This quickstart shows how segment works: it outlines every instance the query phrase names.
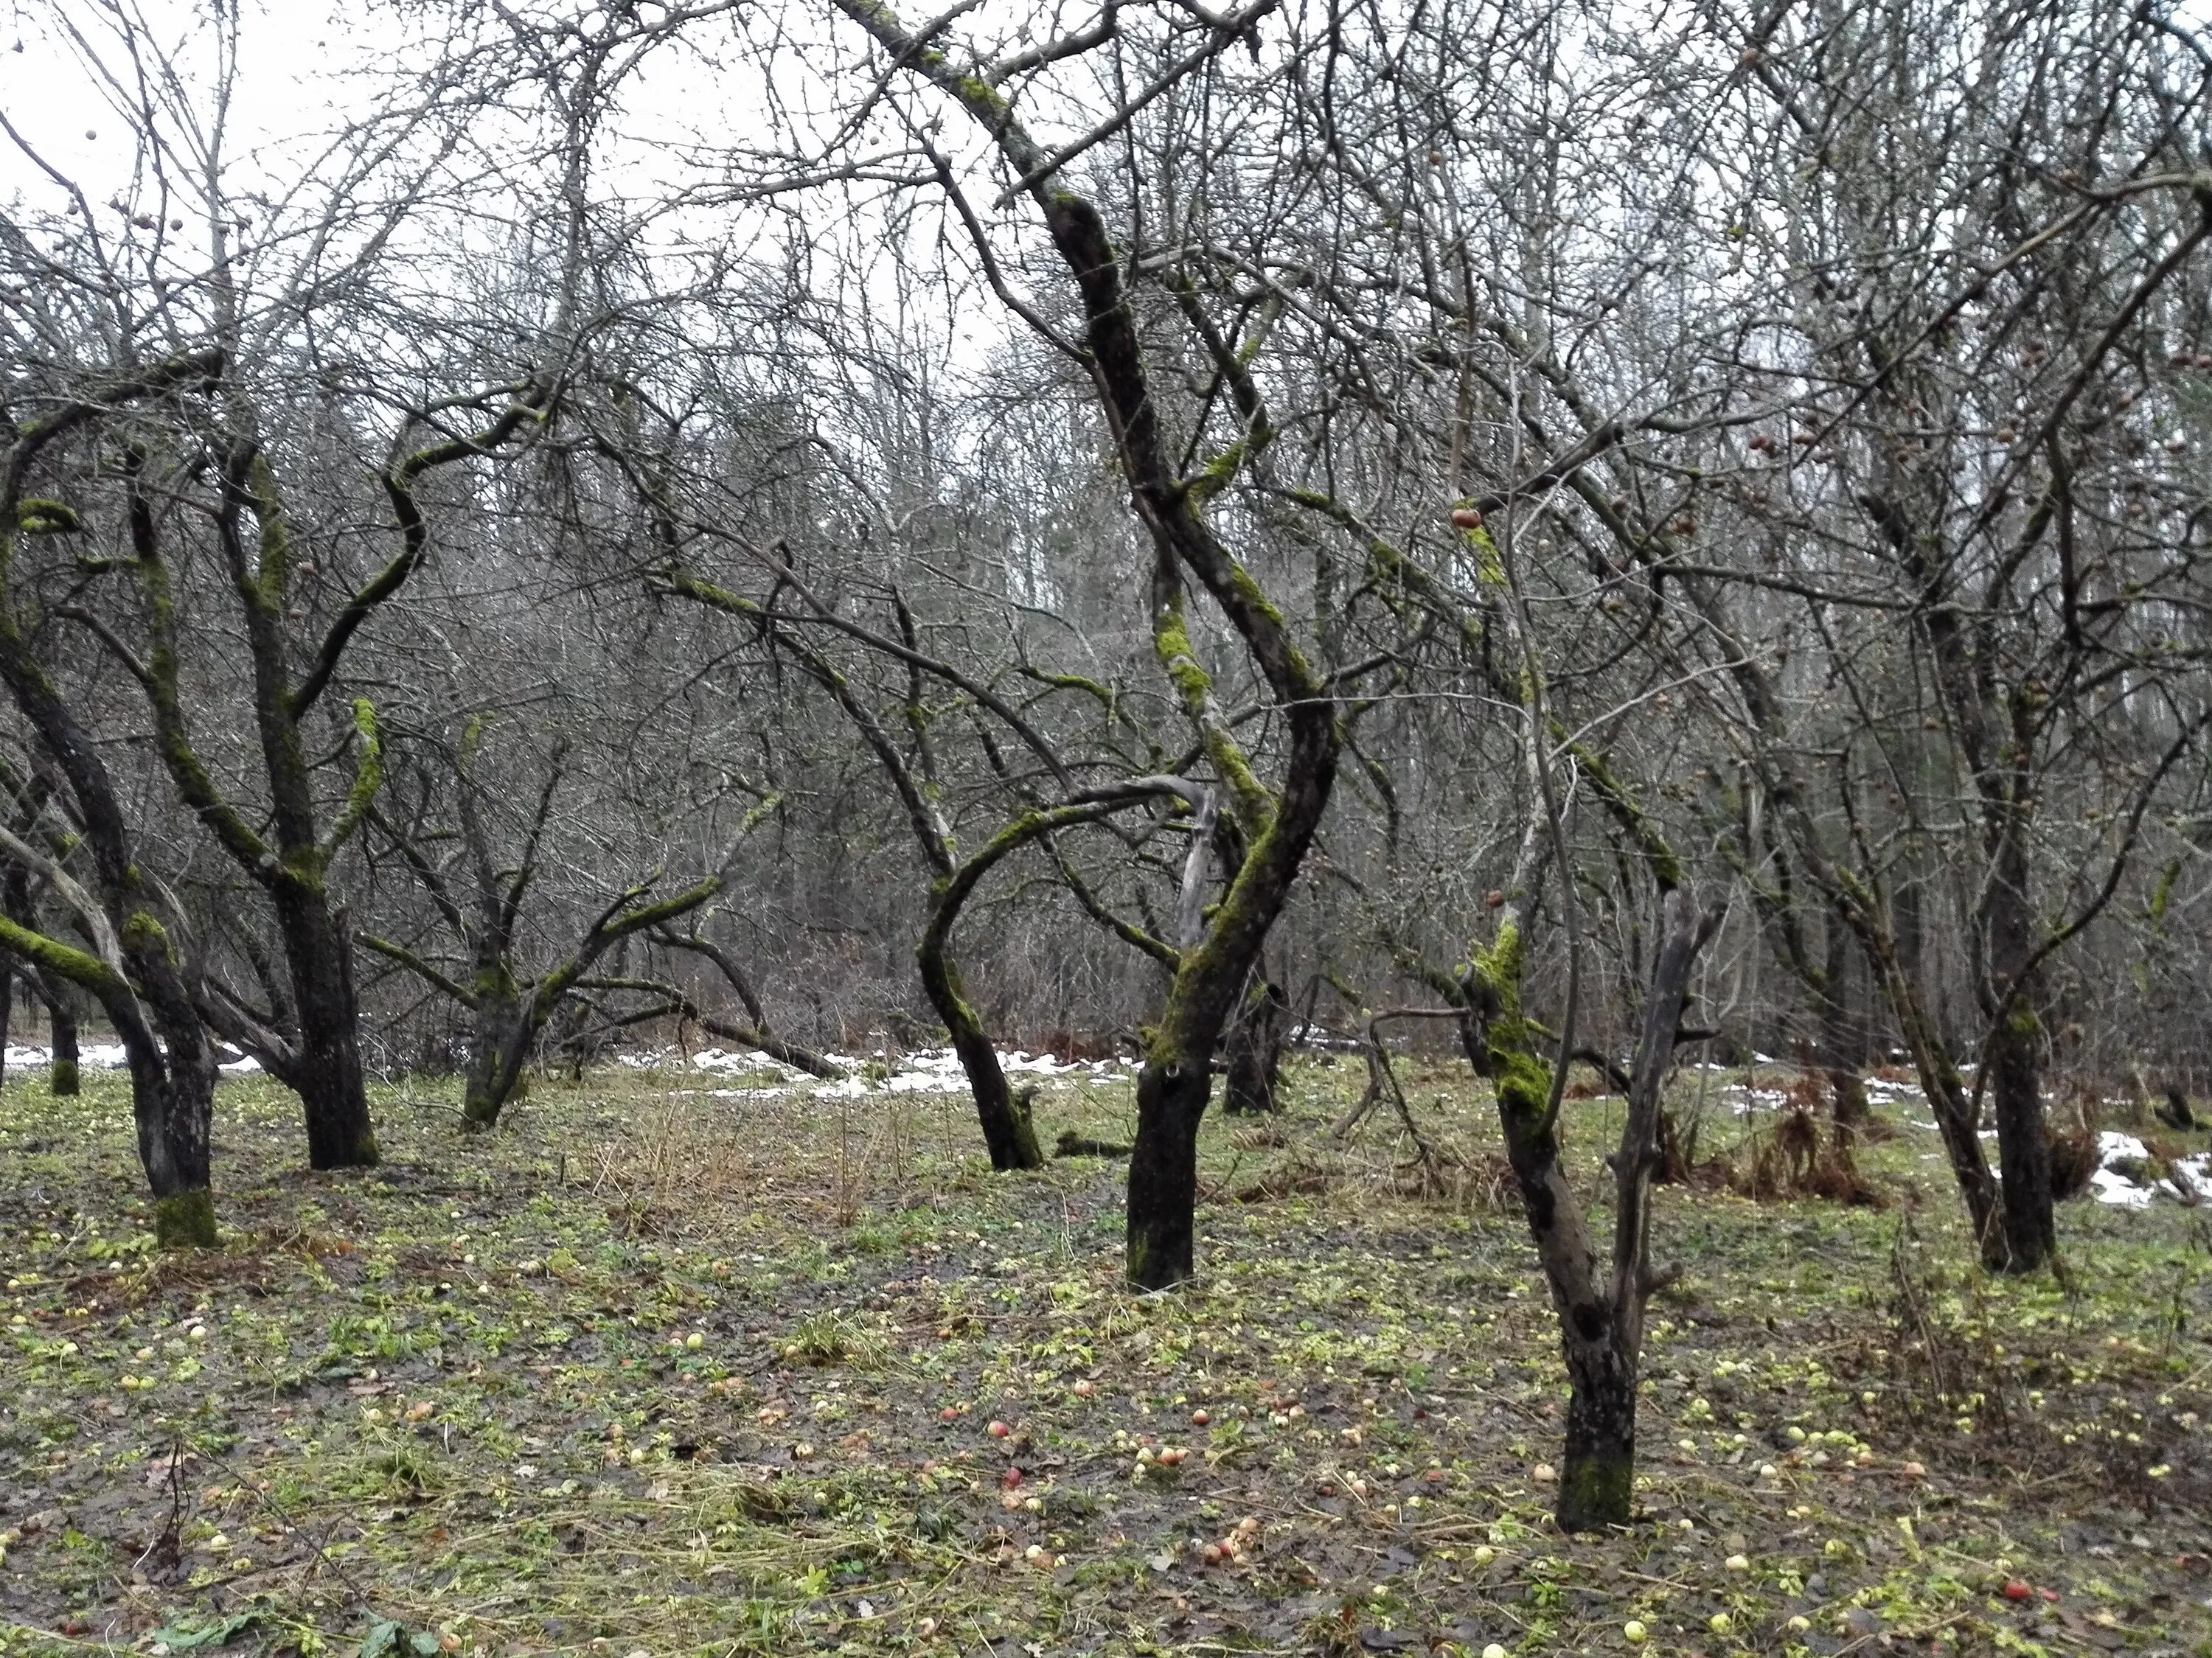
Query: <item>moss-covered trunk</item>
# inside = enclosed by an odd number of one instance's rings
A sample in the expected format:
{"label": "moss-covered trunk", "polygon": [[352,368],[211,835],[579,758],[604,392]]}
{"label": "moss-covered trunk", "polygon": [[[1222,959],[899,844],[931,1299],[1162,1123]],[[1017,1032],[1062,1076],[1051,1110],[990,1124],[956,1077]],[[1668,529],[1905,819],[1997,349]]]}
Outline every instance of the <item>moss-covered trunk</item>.
{"label": "moss-covered trunk", "polygon": [[1535,910],[1531,860],[1525,850],[1516,896],[1489,950],[1480,952],[1456,987],[1462,1041],[1474,1069],[1492,1080],[1509,1157],[1560,1328],[1571,1392],[1557,1517],[1563,1530],[1583,1531],[1628,1523],[1632,1517],[1637,1393],[1646,1298],[1663,1277],[1649,1271],[1652,1182],[1661,1162],[1662,1089],[1669,1067],[1695,959],[1720,922],[1719,910],[1701,910],[1686,890],[1670,891],[1664,903],[1665,929],[1653,968],[1620,1145],[1610,1159],[1615,1187],[1612,1260],[1601,1265],[1561,1157],[1555,1072],[1521,1005],[1526,950],[1522,918]]}
{"label": "moss-covered trunk", "polygon": [[210,1131],[216,1069],[210,1052],[179,1064],[177,1056],[147,1051],[144,1039],[131,1038],[125,1041],[133,1084],[133,1114],[141,1157],[154,1197],[156,1237],[162,1248],[214,1247],[217,1241],[211,1185]]}
{"label": "moss-covered trunk", "polygon": [[1638,1361],[1609,1339],[1583,1340],[1571,1323],[1565,1344],[1571,1388],[1556,1509],[1557,1524],[1569,1533],[1629,1524],[1632,1518],[1637,1430]]}
{"label": "moss-covered trunk", "polygon": [[[1239,430],[1212,459],[1187,475],[1167,432],[1145,357],[1145,338],[1118,256],[1097,207],[1074,188],[990,81],[961,70],[927,35],[915,36],[884,0],[833,0],[908,71],[927,78],[960,106],[1026,183],[1060,258],[1081,295],[1087,365],[1129,490],[1131,506],[1152,546],[1152,628],[1155,654],[1232,806],[1249,850],[1200,937],[1177,939],[1181,957],[1139,1082],[1139,1120],[1129,1178],[1129,1277],[1138,1288],[1163,1288],[1191,1274],[1197,1137],[1220,1035],[1294,882],[1328,800],[1344,738],[1336,687],[1306,659],[1281,610],[1211,530],[1203,511],[1272,440],[1273,428],[1249,357],[1223,362]],[[1289,738],[1280,784],[1272,789],[1261,780],[1218,703],[1188,634],[1184,604],[1187,576],[1211,597],[1278,708]],[[1170,355],[1170,380],[1183,373],[1183,360]]]}
{"label": "moss-covered trunk", "polygon": [[473,1033],[465,1083],[463,1113],[465,1128],[477,1133],[495,1127],[506,1104],[514,1095],[536,1034],[530,1023],[530,1005],[509,979],[489,985],[480,976],[473,1016]]}
{"label": "moss-covered trunk", "polygon": [[1001,1172],[1039,1169],[1044,1162],[1027,1108],[1014,1099],[994,1045],[963,992],[958,969],[944,949],[944,929],[935,924],[926,929],[915,955],[926,994],[945,1026],[966,1076],[994,1169]]}

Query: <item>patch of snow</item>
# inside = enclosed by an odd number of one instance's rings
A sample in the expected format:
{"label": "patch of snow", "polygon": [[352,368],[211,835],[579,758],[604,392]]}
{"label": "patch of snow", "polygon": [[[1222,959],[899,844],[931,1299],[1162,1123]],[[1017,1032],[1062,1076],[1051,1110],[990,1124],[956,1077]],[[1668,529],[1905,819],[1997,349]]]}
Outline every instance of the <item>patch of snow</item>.
{"label": "patch of snow", "polygon": [[2160,1192],[2181,1202],[2200,1202],[2212,1199],[2212,1152],[2177,1161],[2172,1166],[2173,1179],[2162,1179],[2149,1187],[2138,1182],[2115,1166],[2123,1163],[2148,1162],[2149,1155],[2144,1144],[2134,1136],[2107,1130],[2098,1134],[2099,1166],[2090,1177],[2098,1203],[2134,1210],[2147,1209]]}
{"label": "patch of snow", "polygon": [[[82,1069],[120,1069],[125,1065],[125,1054],[119,1045],[91,1044],[80,1047],[79,1063]],[[17,1046],[11,1043],[5,1050],[6,1065],[10,1068],[20,1067],[29,1070],[50,1067],[52,1062],[52,1050],[43,1045]]]}
{"label": "patch of snow", "polygon": [[763,1071],[786,1078],[805,1074],[760,1050],[733,1052],[715,1048],[701,1051],[691,1057],[690,1065],[695,1069],[723,1074]]}
{"label": "patch of snow", "polygon": [[2183,1201],[2198,1204],[2212,1203],[2212,1151],[2177,1161],[2172,1167],[2175,1180],[2161,1182],[2161,1187]]}
{"label": "patch of snow", "polygon": [[2096,1199],[2100,1204],[2131,1209],[2145,1209],[2150,1206],[2154,1194],[2151,1189],[2138,1185],[2116,1171],[2100,1168],[2093,1172],[2090,1178]]}

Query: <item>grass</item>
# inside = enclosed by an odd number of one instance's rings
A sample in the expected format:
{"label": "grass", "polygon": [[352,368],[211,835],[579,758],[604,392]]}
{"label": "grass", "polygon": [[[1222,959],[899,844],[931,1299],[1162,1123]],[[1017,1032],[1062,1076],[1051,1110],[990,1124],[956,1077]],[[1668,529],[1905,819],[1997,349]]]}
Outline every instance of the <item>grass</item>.
{"label": "grass", "polygon": [[[2211,1233],[2200,1210],[2064,1208],[2065,1277],[1992,1282],[1972,1268],[1931,1136],[1909,1127],[1861,1157],[1883,1209],[1665,1189],[1659,1251],[1690,1269],[1653,1309],[1638,1526],[1597,1540],[1561,1538],[1546,1519],[1565,1399],[1551,1314],[1519,1221],[1498,1187],[1486,1096],[1454,1065],[1407,1068],[1409,1091],[1437,1157],[1419,1169],[1378,1120],[1349,1148],[1326,1138],[1364,1080],[1345,1063],[1297,1066],[1279,1126],[1208,1118],[1201,1282],[1172,1297],[1132,1297],[1119,1284],[1121,1164],[1071,1158],[1034,1177],[992,1176],[957,1096],[747,1096],[748,1080],[635,1071],[538,1082],[498,1134],[463,1137],[453,1086],[418,1080],[378,1095],[382,1170],[330,1177],[304,1170],[295,1102],[266,1083],[227,1083],[218,1105],[220,1250],[166,1259],[154,1251],[120,1078],[96,1075],[76,1102],[13,1079],[1,1096],[0,1653],[499,1654],[1480,1652],[1626,1654],[1632,1619],[1654,1653],[2211,1651]],[[1127,1082],[1054,1084],[1038,1102],[1041,1131],[1127,1139]],[[1580,1185],[1595,1192],[1619,1102],[1569,1107]],[[1707,1074],[1705,1148],[1749,1160]]]}

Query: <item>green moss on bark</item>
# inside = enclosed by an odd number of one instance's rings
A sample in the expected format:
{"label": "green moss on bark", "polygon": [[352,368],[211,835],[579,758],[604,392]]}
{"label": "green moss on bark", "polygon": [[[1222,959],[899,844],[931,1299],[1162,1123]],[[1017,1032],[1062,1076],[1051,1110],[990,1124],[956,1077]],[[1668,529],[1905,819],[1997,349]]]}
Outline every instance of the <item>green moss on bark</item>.
{"label": "green moss on bark", "polygon": [[204,1187],[176,1193],[156,1200],[155,1207],[155,1235],[161,1248],[167,1249],[215,1247],[217,1241],[215,1212],[211,1192]]}
{"label": "green moss on bark", "polygon": [[1605,1452],[1569,1458],[1563,1473],[1556,1515],[1561,1529],[1571,1532],[1593,1531],[1630,1523],[1633,1510],[1634,1461],[1632,1454]]}

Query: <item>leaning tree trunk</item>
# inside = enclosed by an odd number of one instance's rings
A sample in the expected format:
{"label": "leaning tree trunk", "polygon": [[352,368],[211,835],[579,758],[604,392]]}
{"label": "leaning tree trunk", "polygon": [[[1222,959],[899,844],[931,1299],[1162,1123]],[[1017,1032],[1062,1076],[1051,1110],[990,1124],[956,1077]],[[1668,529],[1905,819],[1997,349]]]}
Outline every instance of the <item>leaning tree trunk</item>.
{"label": "leaning tree trunk", "polygon": [[380,1156],[372,1126],[358,1040],[358,1011],[350,961],[350,944],[343,921],[331,912],[321,883],[279,879],[273,890],[295,1005],[299,1036],[292,1074],[284,1078],[302,1100],[311,1167],[320,1169],[374,1166]]}
{"label": "leaning tree trunk", "polygon": [[1475,962],[1460,1030],[1471,1066],[1492,1082],[1510,1165],[1559,1322],[1571,1389],[1559,1497],[1558,1521],[1565,1531],[1583,1531],[1627,1521],[1631,1515],[1636,1441],[1636,1358],[1618,1345],[1613,1309],[1597,1278],[1595,1252],[1582,1209],[1564,1169],[1551,1099],[1553,1072],[1520,1006],[1525,945],[1516,920],[1508,919],[1495,944]]}
{"label": "leaning tree trunk", "polygon": [[[1200,938],[1186,940],[1138,1083],[1139,1125],[1129,1176],[1127,1278],[1137,1290],[1167,1289],[1193,1276],[1198,1126],[1210,1096],[1211,1068],[1223,1029],[1291,890],[1330,795],[1342,742],[1337,688],[1305,659],[1278,606],[1209,528],[1201,512],[1273,437],[1249,377],[1239,370],[1245,429],[1194,476],[1182,476],[1148,379],[1140,321],[1126,287],[1122,263],[1096,206],[1079,192],[995,88],[912,33],[884,0],[832,0],[908,71],[925,77],[959,104],[1015,173],[1025,178],[1060,259],[1081,295],[1088,363],[1137,516],[1154,550],[1150,610],[1154,651],[1223,786],[1232,793],[1250,849]],[[1261,783],[1221,710],[1188,636],[1184,602],[1186,573],[1208,592],[1285,714],[1291,741],[1279,793]]]}
{"label": "leaning tree trunk", "polygon": [[994,1169],[1002,1172],[1039,1169],[1044,1164],[1028,1108],[1012,1095],[995,1049],[977,1014],[964,996],[958,969],[945,953],[944,931],[933,919],[917,947],[916,958],[926,994],[945,1028],[967,1078]]}
{"label": "leaning tree trunk", "polygon": [[1126,1266],[1128,1284],[1141,1291],[1172,1288],[1194,1277],[1199,1129],[1211,1095],[1212,1059],[1235,1003],[1292,887],[1333,786],[1340,736],[1334,712],[1317,701],[1291,714],[1291,745],[1279,805],[1264,831],[1256,838],[1198,942],[1183,951],[1137,1083],[1138,1124],[1127,1181]]}
{"label": "leaning tree trunk", "polygon": [[1978,1137],[1975,1109],[1960,1077],[1900,960],[1890,936],[1869,924],[1860,929],[1861,941],[1878,974],[1922,1084],[1966,1207],[1982,1264],[1994,1270],[2003,1268],[2007,1254],[1997,1182],[1990,1171]]}

